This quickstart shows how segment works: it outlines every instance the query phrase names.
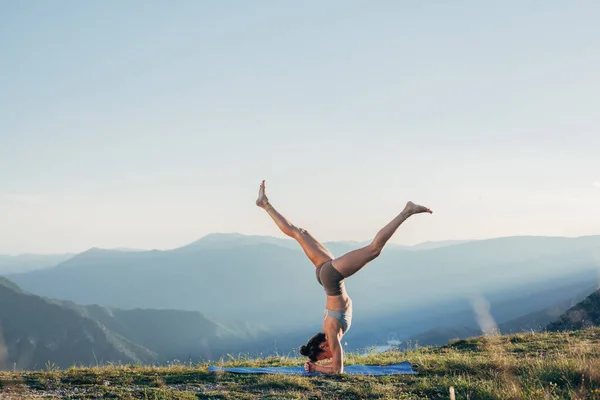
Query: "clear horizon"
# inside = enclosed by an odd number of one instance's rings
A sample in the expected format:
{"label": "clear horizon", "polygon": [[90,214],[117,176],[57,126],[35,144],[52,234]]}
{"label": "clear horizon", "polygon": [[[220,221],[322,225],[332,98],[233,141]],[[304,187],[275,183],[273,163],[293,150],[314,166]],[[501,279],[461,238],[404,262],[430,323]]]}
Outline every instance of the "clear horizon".
{"label": "clear horizon", "polygon": [[76,253],[92,248],[173,249],[216,231],[283,237],[269,217],[254,205],[260,181],[266,179],[268,197],[284,215],[322,241],[368,240],[411,200],[429,206],[435,214],[416,216],[400,228],[390,242],[404,245],[443,240],[469,240],[522,235],[573,237],[600,234],[600,115],[595,104],[600,90],[600,53],[594,50],[600,40],[600,3],[588,1],[574,7],[556,0],[540,3],[506,2],[488,5],[473,0],[455,4],[406,4],[390,0],[369,4],[355,0],[320,3],[233,2],[203,3],[182,0],[175,5],[149,1],[142,7],[111,0],[81,3],[7,2],[0,4],[0,50],[4,56],[0,66],[0,198],[0,254]]}

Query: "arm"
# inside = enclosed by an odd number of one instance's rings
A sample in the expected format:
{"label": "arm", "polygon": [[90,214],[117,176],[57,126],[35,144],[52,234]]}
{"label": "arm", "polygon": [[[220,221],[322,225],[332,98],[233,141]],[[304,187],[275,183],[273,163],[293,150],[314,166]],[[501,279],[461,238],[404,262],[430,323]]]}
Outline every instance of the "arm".
{"label": "arm", "polygon": [[320,373],[335,375],[344,373],[343,372],[343,363],[338,366],[334,363],[333,362],[325,365],[321,365],[313,363],[314,362],[309,361],[310,366],[309,368],[309,372],[322,372]]}
{"label": "arm", "polygon": [[310,372],[319,372],[327,374],[343,374],[343,352],[341,344],[339,338],[336,334],[332,334],[328,336],[328,343],[332,354],[332,358],[330,362],[325,365],[321,365],[314,363],[310,361],[307,362],[307,370]]}

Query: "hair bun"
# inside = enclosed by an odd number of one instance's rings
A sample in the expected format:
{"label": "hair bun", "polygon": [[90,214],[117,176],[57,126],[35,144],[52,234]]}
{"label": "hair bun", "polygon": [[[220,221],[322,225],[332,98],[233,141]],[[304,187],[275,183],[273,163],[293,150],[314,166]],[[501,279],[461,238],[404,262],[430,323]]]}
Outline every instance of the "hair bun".
{"label": "hair bun", "polygon": [[300,349],[300,354],[304,356],[308,356],[309,352],[309,350],[307,346],[306,345],[302,345]]}

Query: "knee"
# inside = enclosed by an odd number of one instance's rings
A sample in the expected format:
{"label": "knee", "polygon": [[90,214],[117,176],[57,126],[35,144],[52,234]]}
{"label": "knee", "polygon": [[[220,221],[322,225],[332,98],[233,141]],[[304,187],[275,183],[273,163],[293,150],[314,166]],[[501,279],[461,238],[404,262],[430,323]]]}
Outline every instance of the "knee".
{"label": "knee", "polygon": [[296,239],[299,239],[303,237],[309,233],[305,230],[306,229],[295,227],[295,225],[292,229],[292,237]]}
{"label": "knee", "polygon": [[383,247],[383,246],[375,242],[373,242],[369,245],[368,246],[368,250],[372,258],[376,258],[381,254]]}

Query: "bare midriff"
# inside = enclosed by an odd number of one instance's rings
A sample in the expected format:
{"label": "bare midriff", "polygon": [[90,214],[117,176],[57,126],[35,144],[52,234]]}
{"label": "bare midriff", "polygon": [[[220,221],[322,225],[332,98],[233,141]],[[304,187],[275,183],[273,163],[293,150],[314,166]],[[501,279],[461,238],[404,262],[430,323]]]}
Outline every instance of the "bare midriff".
{"label": "bare midriff", "polygon": [[352,302],[351,298],[345,293],[341,295],[335,296],[327,296],[326,308],[330,310],[337,310],[346,311],[351,308]]}

